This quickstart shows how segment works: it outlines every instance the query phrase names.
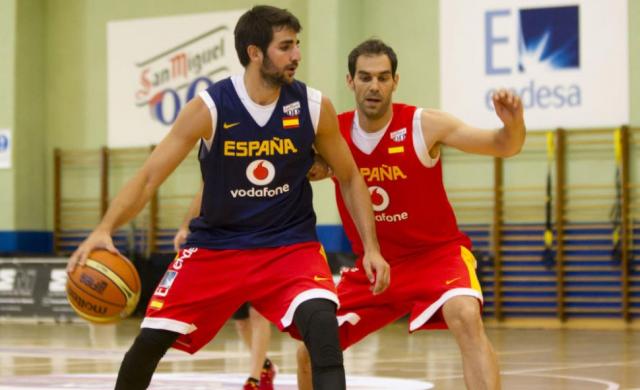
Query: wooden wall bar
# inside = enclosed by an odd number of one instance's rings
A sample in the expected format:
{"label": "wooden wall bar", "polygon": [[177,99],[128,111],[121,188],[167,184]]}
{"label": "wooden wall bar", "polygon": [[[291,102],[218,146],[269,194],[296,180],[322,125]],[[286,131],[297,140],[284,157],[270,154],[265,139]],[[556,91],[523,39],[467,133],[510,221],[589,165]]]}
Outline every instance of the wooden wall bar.
{"label": "wooden wall bar", "polygon": [[101,147],[101,161],[100,184],[101,192],[100,196],[101,212],[101,216],[104,216],[108,208],[109,204],[109,149],[106,147]]}
{"label": "wooden wall bar", "polygon": [[500,321],[503,319],[502,300],[502,254],[501,245],[502,241],[503,215],[503,160],[500,158],[494,158],[494,205],[492,233],[492,249],[494,261],[494,296],[495,318]]}
{"label": "wooden wall bar", "polygon": [[53,210],[54,214],[53,219],[53,244],[54,252],[58,253],[59,251],[61,238],[60,234],[62,230],[61,223],[61,214],[62,196],[61,191],[62,169],[62,151],[57,147],[54,151],[54,174],[53,179],[54,195]]}
{"label": "wooden wall bar", "polygon": [[620,159],[620,169],[621,181],[620,185],[621,221],[622,232],[621,239],[622,256],[621,267],[622,302],[623,316],[626,322],[630,322],[631,318],[630,307],[629,271],[630,267],[630,255],[629,250],[631,246],[632,235],[631,226],[632,221],[629,214],[630,206],[630,186],[628,185],[630,177],[629,144],[629,128],[626,126],[622,126],[619,135]]}
{"label": "wooden wall bar", "polygon": [[556,129],[555,146],[555,213],[554,213],[556,240],[556,270],[557,306],[558,310],[557,317],[562,321],[566,321],[564,301],[565,296],[564,285],[564,220],[565,198],[565,166],[566,162],[565,149],[565,137],[563,129]]}
{"label": "wooden wall bar", "polygon": [[[461,226],[472,238],[479,262],[478,272],[485,291],[485,314],[501,321],[520,317],[556,319],[559,323],[586,318],[610,318],[633,323],[640,318],[640,243],[640,166],[640,129],[624,126],[618,129],[553,130],[553,161],[547,160],[542,133],[530,132],[523,152],[516,157],[505,159],[469,155],[453,150],[443,149],[443,165],[455,179],[447,189]],[[110,149],[105,147],[98,150],[55,150],[54,155],[54,247],[59,254],[66,254],[85,237],[104,213],[111,198],[142,163],[153,148]],[[120,245],[126,245],[128,230],[134,230],[133,239],[144,254],[172,252],[172,236],[183,219],[200,180],[195,151],[154,195],[133,226],[117,232]],[[545,223],[544,202],[545,175],[539,169],[551,162],[552,176],[552,215],[554,262],[550,267],[542,261],[543,235]],[[612,260],[615,224],[607,215],[610,205],[619,206],[621,225],[621,259],[619,264]],[[607,168],[615,161],[620,173],[620,186],[616,187],[614,171]],[[599,176],[589,177],[589,160],[598,164]]]}
{"label": "wooden wall bar", "polygon": [[640,128],[627,128],[628,150],[628,157],[627,159],[629,179],[628,185],[629,197],[629,204],[628,215],[629,223],[628,227],[629,237],[627,245],[627,260],[629,264],[627,268],[627,282],[628,316],[632,321],[639,322],[640,316],[640,179]]}

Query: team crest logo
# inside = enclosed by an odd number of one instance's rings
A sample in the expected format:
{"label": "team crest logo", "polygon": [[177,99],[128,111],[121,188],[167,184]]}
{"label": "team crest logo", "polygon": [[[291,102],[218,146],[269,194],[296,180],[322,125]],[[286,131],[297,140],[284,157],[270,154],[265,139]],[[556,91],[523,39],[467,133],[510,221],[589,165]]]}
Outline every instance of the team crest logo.
{"label": "team crest logo", "polygon": [[401,142],[405,140],[406,138],[407,131],[406,127],[401,129],[397,130],[390,133],[390,138],[395,142]]}
{"label": "team crest logo", "polygon": [[155,296],[163,297],[167,297],[168,292],[175,280],[178,274],[178,272],[174,270],[167,270],[162,279],[154,292]]}
{"label": "team crest logo", "polygon": [[165,274],[159,284],[159,287],[169,289],[172,285],[178,273],[176,271],[170,270],[165,273]]}
{"label": "team crest logo", "polygon": [[383,211],[389,206],[390,200],[388,193],[381,187],[377,186],[369,186],[369,191],[374,212],[378,212]]}
{"label": "team crest logo", "polygon": [[254,161],[249,164],[246,170],[246,175],[248,179],[252,184],[262,186],[266,185],[272,182],[275,176],[275,169],[274,165],[270,162],[266,160],[261,159]]}
{"label": "team crest logo", "polygon": [[293,117],[298,116],[300,113],[300,109],[301,105],[299,101],[294,102],[284,106],[283,109],[284,114],[288,116]]}

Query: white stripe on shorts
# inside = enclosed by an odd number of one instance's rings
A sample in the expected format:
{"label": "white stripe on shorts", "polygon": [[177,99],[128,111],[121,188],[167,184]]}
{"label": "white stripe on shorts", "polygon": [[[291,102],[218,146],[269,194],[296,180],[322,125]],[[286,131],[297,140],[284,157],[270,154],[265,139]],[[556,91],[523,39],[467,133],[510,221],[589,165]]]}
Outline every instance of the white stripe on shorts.
{"label": "white stripe on shorts", "polygon": [[147,328],[167,330],[179,333],[184,335],[189,334],[197,329],[195,325],[171,319],[165,318],[145,317],[140,327],[143,328]]}
{"label": "white stripe on shorts", "polygon": [[435,302],[413,320],[410,324],[409,331],[413,331],[424,325],[446,301],[456,296],[471,296],[477,298],[481,302],[483,302],[483,297],[480,292],[471,288],[456,288],[447,291]]}
{"label": "white stripe on shorts", "polygon": [[300,304],[311,299],[320,298],[327,299],[334,302],[339,308],[339,302],[338,298],[336,294],[328,290],[320,288],[317,288],[304,291],[295,297],[292,301],[284,316],[282,317],[281,322],[282,326],[285,328],[291,325],[295,311]]}

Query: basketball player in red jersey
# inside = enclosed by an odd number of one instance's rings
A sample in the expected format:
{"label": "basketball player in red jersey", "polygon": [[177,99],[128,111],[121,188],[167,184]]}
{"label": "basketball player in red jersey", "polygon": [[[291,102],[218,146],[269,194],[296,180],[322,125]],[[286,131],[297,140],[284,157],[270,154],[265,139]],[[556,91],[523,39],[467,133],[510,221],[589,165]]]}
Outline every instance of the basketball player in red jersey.
{"label": "basketball player in red jersey", "polygon": [[304,340],[311,355],[314,389],[340,390],[346,389],[342,353],[338,343],[337,298],[324,252],[317,239],[311,189],[306,174],[313,163],[314,147],[335,170],[347,205],[353,216],[365,246],[364,265],[375,294],[383,292],[389,284],[389,266],[380,254],[368,190],[340,134],[335,111],[328,98],[294,78],[301,56],[298,37],[301,27],[297,18],[288,11],[270,6],[255,6],[241,16],[234,30],[235,48],[245,73],[217,81],[185,106],[168,134],[153,151],[142,167],[114,198],[101,222],[70,257],[67,270],[84,265],[90,252],[99,247],[115,252],[111,233],[138,213],[167,177],[200,141],[199,160],[204,187],[200,215],[191,222],[186,244],[172,263],[152,296],[139,334],[124,357],[115,386],[116,390],[147,389],[158,363],[171,346],[193,354],[211,340],[236,309],[245,302],[249,302],[280,329]]}
{"label": "basketball player in red jersey", "polygon": [[[398,83],[397,58],[392,48],[378,40],[366,40],[349,54],[347,83],[355,94],[357,110],[339,115],[340,127],[371,194],[382,254],[390,263],[393,277],[389,288],[382,294],[372,297],[359,259],[356,266],[343,272],[338,287],[340,306],[338,313],[341,347],[346,348],[373,332],[407,314],[410,316],[409,330],[447,328],[451,330],[461,351],[465,383],[468,389],[500,389],[500,379],[496,355],[484,331],[481,315],[482,292],[475,273],[476,261],[470,251],[470,239],[458,229],[454,214],[443,187],[439,145],[446,145],[466,152],[501,157],[513,156],[519,152],[525,139],[525,127],[522,104],[518,96],[502,89],[492,97],[495,110],[504,127],[494,130],[477,129],[444,112],[391,102]],[[340,184],[336,182],[337,202],[344,228],[356,255],[361,259],[363,247],[339,191]],[[308,357],[302,345],[298,351],[299,389],[309,389]]]}

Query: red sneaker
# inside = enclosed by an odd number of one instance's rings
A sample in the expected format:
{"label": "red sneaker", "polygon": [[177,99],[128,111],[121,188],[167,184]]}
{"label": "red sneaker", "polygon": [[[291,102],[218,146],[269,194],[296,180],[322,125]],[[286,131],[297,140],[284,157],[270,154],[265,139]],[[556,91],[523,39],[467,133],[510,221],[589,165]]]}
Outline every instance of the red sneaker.
{"label": "red sneaker", "polygon": [[252,381],[246,381],[243,387],[243,390],[260,390],[261,388],[258,384]]}
{"label": "red sneaker", "polygon": [[275,377],[277,373],[277,366],[272,362],[268,359],[266,359],[261,372],[259,384],[259,390],[274,390],[273,382]]}

